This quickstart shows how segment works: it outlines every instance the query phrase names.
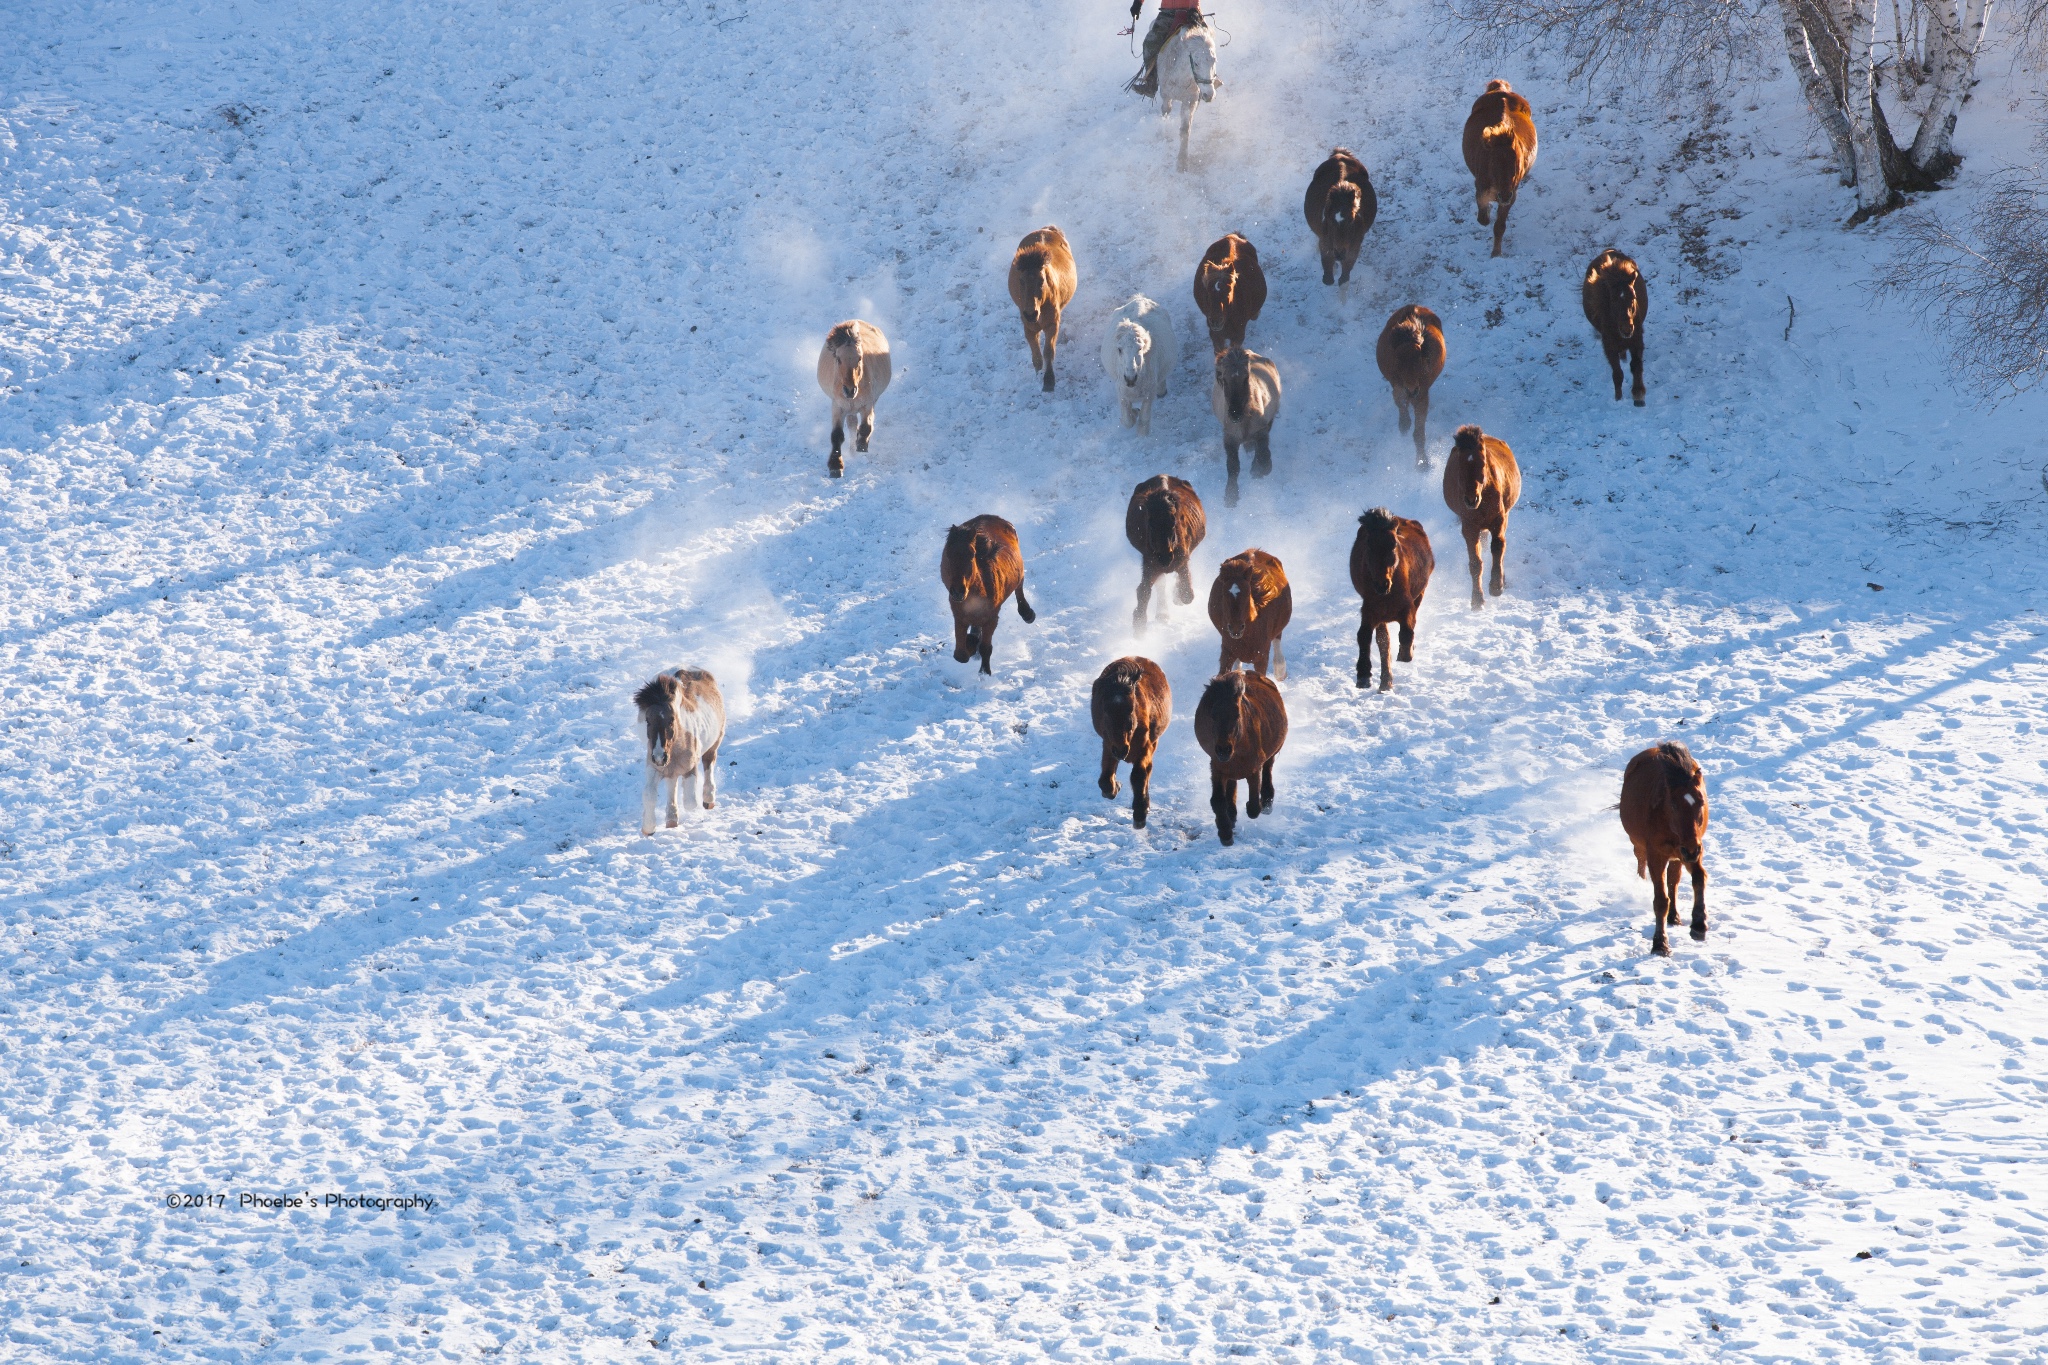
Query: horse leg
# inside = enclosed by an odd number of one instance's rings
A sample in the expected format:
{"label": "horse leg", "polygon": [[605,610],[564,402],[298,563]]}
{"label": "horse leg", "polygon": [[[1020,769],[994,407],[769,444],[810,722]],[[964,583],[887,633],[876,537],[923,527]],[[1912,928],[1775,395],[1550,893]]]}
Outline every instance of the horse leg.
{"label": "horse leg", "polygon": [[980,664],[979,670],[982,675],[991,675],[992,637],[996,625],[993,621],[978,628],[978,648]]}
{"label": "horse leg", "polygon": [[[1273,671],[1271,676],[1277,681],[1285,681],[1287,677],[1287,665],[1280,636],[1275,634],[1270,641],[1270,655]],[[1267,671],[1262,668],[1261,673]]]}
{"label": "horse leg", "polygon": [[701,755],[693,753],[675,784],[679,788],[684,788],[684,807],[694,813],[705,809],[701,768]]}
{"label": "horse leg", "polygon": [[1652,953],[1659,956],[1670,956],[1671,952],[1666,931],[1666,916],[1669,908],[1666,884],[1666,870],[1664,860],[1660,857],[1653,860],[1655,865],[1651,869],[1651,878],[1653,889],[1653,934]]}
{"label": "horse leg", "polygon": [[1183,106],[1180,134],[1180,143],[1177,169],[1183,173],[1188,169],[1188,151],[1191,127],[1194,111],[1195,101],[1191,98]]}
{"label": "horse leg", "polygon": [[1479,546],[1482,530],[1475,521],[1462,521],[1461,530],[1467,551],[1468,567],[1472,584],[1472,609],[1481,609],[1484,605],[1484,598],[1481,590],[1482,560]]}
{"label": "horse leg", "polygon": [[869,442],[874,429],[872,406],[859,412],[860,421],[856,436],[856,453],[867,453],[869,449]]}
{"label": "horse leg", "polygon": [[1388,624],[1383,622],[1377,625],[1375,633],[1380,657],[1380,677],[1378,690],[1382,692],[1391,692],[1393,688],[1391,669],[1390,633]]}
{"label": "horse leg", "polygon": [[1492,544],[1492,569],[1490,585],[1491,595],[1499,596],[1504,593],[1506,585],[1503,562],[1504,553],[1506,518],[1504,514],[1501,521],[1491,528]]}
{"label": "horse leg", "polygon": [[1374,632],[1373,626],[1365,620],[1362,612],[1362,623],[1357,635],[1359,653],[1355,673],[1356,686],[1360,689],[1367,688],[1371,678],[1371,655]]}
{"label": "horse leg", "polygon": [[1333,246],[1327,239],[1319,240],[1319,250],[1323,284],[1329,286],[1335,283],[1335,274],[1336,256]]}
{"label": "horse leg", "polygon": [[976,648],[974,627],[966,621],[963,613],[956,609],[954,614],[955,636],[955,644],[953,656],[956,662],[964,663],[974,656]]}
{"label": "horse leg", "polygon": [[718,753],[718,747],[715,743],[704,756],[700,764],[702,776],[702,805],[705,810],[715,809],[716,800],[716,772]]}
{"label": "horse leg", "polygon": [[1693,907],[1690,925],[1690,937],[1697,942],[1705,942],[1708,934],[1708,922],[1704,894],[1707,878],[1702,859],[1698,856],[1688,859],[1686,865],[1691,875],[1693,894]]}
{"label": "horse leg", "polygon": [[1476,218],[1479,225],[1488,225],[1491,220],[1491,210],[1494,194],[1491,185],[1483,181],[1476,181],[1475,190]]}
{"label": "horse leg", "polygon": [[1426,448],[1426,426],[1430,400],[1428,387],[1424,386],[1413,394],[1412,400],[1415,412],[1414,429],[1414,440],[1418,469],[1426,471],[1431,467]]}
{"label": "horse leg", "polygon": [[1152,766],[1152,756],[1149,751],[1143,755],[1142,761],[1134,754],[1131,772],[1131,785],[1133,793],[1133,829],[1145,829],[1149,813],[1149,782]]}
{"label": "horse leg", "polygon": [[844,465],[842,450],[844,438],[844,429],[846,410],[836,399],[833,406],[833,424],[831,432],[831,449],[828,464],[828,471],[832,477],[838,477],[843,473]]}
{"label": "horse leg", "polygon": [[1216,821],[1219,840],[1225,847],[1233,844],[1237,813],[1235,789],[1237,781],[1219,776],[1212,771],[1212,794],[1210,802]]}
{"label": "horse leg", "polygon": [[1149,436],[1151,414],[1154,397],[1148,393],[1141,400],[1138,410],[1136,423],[1139,436]]}
{"label": "horse leg", "polygon": [[649,764],[646,769],[643,791],[643,802],[641,832],[643,836],[651,837],[655,834],[658,799],[659,775],[653,765]]}
{"label": "horse leg", "polygon": [[1268,476],[1272,469],[1272,459],[1270,447],[1270,428],[1260,431],[1255,439],[1255,454],[1251,471],[1254,478],[1261,478]]}
{"label": "horse leg", "polygon": [[1238,443],[1226,436],[1225,441],[1227,477],[1225,496],[1225,507],[1236,507],[1239,499],[1239,486],[1238,482],[1240,470]]}
{"label": "horse leg", "polygon": [[1260,778],[1260,797],[1262,809],[1269,811],[1274,803],[1275,789],[1272,776],[1274,759],[1269,757],[1262,768]]}
{"label": "horse leg", "polygon": [[[1646,405],[1646,388],[1642,374],[1644,354],[1644,346],[1639,329],[1630,348],[1631,373],[1632,377],[1631,393],[1634,406],[1642,407]],[[1617,387],[1619,382],[1618,369],[1617,365]]]}
{"label": "horse leg", "polygon": [[1036,320],[1032,318],[1026,318],[1023,324],[1024,331],[1031,356],[1034,372],[1044,372],[1045,362],[1040,350]]}
{"label": "horse leg", "polygon": [[1615,401],[1620,401],[1623,395],[1623,374],[1621,359],[1626,344],[1603,334],[1603,349],[1610,368]]}
{"label": "horse leg", "polygon": [[1403,433],[1407,433],[1412,429],[1413,421],[1409,393],[1398,386],[1393,386],[1392,391],[1394,400],[1397,406],[1398,420],[1398,430]]}
{"label": "horse leg", "polygon": [[667,828],[676,828],[679,824],[678,798],[683,779],[681,773],[668,780],[668,797],[665,823]]}
{"label": "horse leg", "polygon": [[1176,594],[1177,601],[1184,606],[1194,603],[1195,596],[1189,564],[1183,562],[1178,571],[1178,584]]}
{"label": "horse leg", "polygon": [[1678,857],[1673,857],[1665,866],[1666,912],[1666,924],[1672,926],[1679,924],[1679,911],[1677,900],[1681,877],[1685,869],[1682,860]]}
{"label": "horse leg", "polygon": [[1510,210],[1515,197],[1511,194],[1499,199],[1499,209],[1493,225],[1493,244],[1491,257],[1500,257],[1503,253],[1502,244]]}
{"label": "horse leg", "polygon": [[1133,617],[1133,629],[1135,634],[1142,636],[1146,627],[1153,582],[1159,574],[1148,561],[1141,565],[1141,580],[1137,590],[1137,601]]}
{"label": "horse leg", "polygon": [[1412,662],[1412,646],[1415,636],[1415,623],[1419,605],[1410,607],[1409,616],[1399,625],[1399,650],[1398,659],[1402,662]]}
{"label": "horse leg", "polygon": [[1108,799],[1114,799],[1121,788],[1115,772],[1120,760],[1110,737],[1104,736],[1102,744],[1101,763],[1098,785],[1103,796]]}
{"label": "horse leg", "polygon": [[1059,318],[1055,312],[1050,328],[1044,328],[1044,343],[1043,392],[1054,392],[1055,385],[1054,364],[1059,327]]}

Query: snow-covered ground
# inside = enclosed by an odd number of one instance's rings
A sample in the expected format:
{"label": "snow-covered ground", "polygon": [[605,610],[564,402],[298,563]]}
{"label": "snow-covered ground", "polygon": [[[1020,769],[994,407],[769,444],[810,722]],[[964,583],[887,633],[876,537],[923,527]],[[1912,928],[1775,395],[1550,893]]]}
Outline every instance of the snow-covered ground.
{"label": "snow-covered ground", "polygon": [[[1131,67],[1116,4],[546,3],[17,3],[0,38],[0,871],[0,1359],[1498,1361],[2048,1359],[2047,671],[2039,398],[1973,408],[1910,316],[1862,290],[1887,226],[1852,232],[1788,80],[1762,79],[1711,108],[1600,107],[1538,59],[1492,69],[1439,36],[1428,9],[1222,0],[1224,97],[1196,120],[1194,171],[1174,175],[1170,130],[1117,88]],[[1209,501],[1196,578],[1252,543],[1281,555],[1296,587],[1277,809],[1218,846],[1190,714],[1216,654],[1198,607],[1144,640],[1178,689],[1146,832],[1096,792],[1087,685],[1132,640],[1128,490],[1161,470],[1189,477]],[[1411,300],[1443,315],[1452,356],[1432,413],[1437,448],[1467,419],[1511,441],[1526,471],[1504,598],[1468,611],[1455,524],[1413,461],[1371,357],[1380,321]],[[1235,228],[1261,247],[1273,294],[1251,337],[1284,374],[1274,473],[1229,510],[1188,281],[1202,246]],[[1712,939],[1648,958],[1648,899],[1612,810],[1625,757],[1660,737],[1686,740],[1709,774]],[[713,667],[733,710],[718,812],[642,840],[631,688],[678,662]],[[1440,569],[1395,695],[1358,692],[1347,554],[1357,513],[1381,502],[1429,527]],[[992,681],[954,663],[936,560],[946,524],[983,511],[1019,525],[1039,623],[1000,631]],[[1533,97],[1544,141],[1500,260],[1488,260],[1456,144],[1464,108],[1493,73]],[[897,362],[871,453],[825,479],[827,409],[810,372],[825,328],[857,314],[888,331]],[[1174,308],[1187,354],[1148,440],[1119,429],[1095,352],[1104,318],[1135,289]],[[1081,270],[1057,395],[1039,394],[1002,278],[1016,238],[1047,221],[1069,233]],[[1650,272],[1649,407],[1616,405],[1575,289],[1586,260],[1613,243]],[[1321,286],[1300,190],[1334,142],[1371,167],[1382,206],[1347,307]],[[1966,198],[2029,136],[2026,76],[1999,62],[1963,117]],[[431,1196],[431,1209],[332,1207],[326,1196]],[[314,1209],[243,1208],[243,1194],[312,1197]]]}

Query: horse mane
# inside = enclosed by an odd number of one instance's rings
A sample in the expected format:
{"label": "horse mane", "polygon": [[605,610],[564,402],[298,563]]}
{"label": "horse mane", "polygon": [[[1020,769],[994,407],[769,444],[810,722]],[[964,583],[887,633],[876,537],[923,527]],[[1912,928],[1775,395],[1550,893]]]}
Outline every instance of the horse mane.
{"label": "horse mane", "polygon": [[633,700],[636,707],[643,711],[657,710],[665,707],[676,692],[676,680],[666,674],[658,674],[655,678],[643,685],[634,693]]}
{"label": "horse mane", "polygon": [[1484,93],[1490,94],[1497,93],[1513,93],[1512,87],[1508,81],[1498,78],[1489,80]]}
{"label": "horse mane", "polygon": [[1682,743],[1667,741],[1657,745],[1655,752],[1664,772],[1667,784],[1674,787],[1688,788],[1702,784],[1703,776],[1700,766]]}
{"label": "horse mane", "polygon": [[1483,431],[1478,425],[1466,424],[1458,428],[1454,434],[1453,440],[1454,450],[1464,454],[1471,454],[1483,450]]}
{"label": "horse mane", "polygon": [[1396,343],[1419,354],[1427,346],[1427,327],[1419,315],[1411,313],[1392,328]]}
{"label": "horse mane", "polygon": [[1170,484],[1161,495],[1151,498],[1146,505],[1148,537],[1155,546],[1163,546],[1170,557],[1182,550],[1181,521],[1176,515],[1176,509],[1171,499],[1163,494],[1170,492]]}
{"label": "horse mane", "polygon": [[827,346],[833,348],[857,343],[857,322],[849,320],[834,327],[828,335]]}

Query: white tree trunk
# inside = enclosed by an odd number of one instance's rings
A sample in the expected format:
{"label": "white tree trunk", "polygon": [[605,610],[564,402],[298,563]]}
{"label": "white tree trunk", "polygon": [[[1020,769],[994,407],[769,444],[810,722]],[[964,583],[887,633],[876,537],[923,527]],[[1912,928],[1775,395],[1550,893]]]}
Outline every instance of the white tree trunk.
{"label": "white tree trunk", "polygon": [[1929,5],[1928,49],[1930,64],[1934,69],[1933,92],[1908,154],[1913,166],[1924,171],[1939,171],[1952,157],[1953,133],[1963,100],[1973,80],[1976,62],[1988,30],[1993,0],[1933,0]]}
{"label": "white tree trunk", "polygon": [[1876,0],[1849,0],[1841,7],[1844,11],[1845,68],[1842,97],[1854,162],[1859,210],[1875,210],[1890,201],[1891,193],[1884,176],[1871,107],[1875,89],[1871,55],[1875,26]]}
{"label": "white tree trunk", "polygon": [[1810,107],[1828,137],[1837,161],[1841,183],[1846,186],[1856,183],[1856,164],[1851,142],[1849,125],[1835,96],[1832,83],[1822,69],[1807,32],[1806,20],[1799,0],[1778,0],[1789,61]]}

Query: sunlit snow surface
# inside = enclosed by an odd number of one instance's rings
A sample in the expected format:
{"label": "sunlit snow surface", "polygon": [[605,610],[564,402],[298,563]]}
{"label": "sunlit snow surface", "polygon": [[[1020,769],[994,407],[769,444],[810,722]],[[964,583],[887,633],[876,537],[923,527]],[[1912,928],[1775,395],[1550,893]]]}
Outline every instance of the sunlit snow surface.
{"label": "sunlit snow surface", "polygon": [[[1116,4],[797,3],[19,4],[0,28],[0,928],[0,1358],[1071,1361],[2041,1360],[2048,1347],[2047,647],[2040,399],[1973,407],[1910,316],[1861,288],[1892,227],[1856,231],[1778,70],[1706,111],[1631,91],[1605,109],[1538,59],[1489,68],[1437,35],[1432,10],[1221,0],[1223,96],[1196,117],[1191,173],[1172,172],[1174,129],[1117,89],[1132,68]],[[1128,490],[1162,470],[1193,480],[1209,509],[1195,576],[1254,543],[1282,556],[1296,592],[1277,809],[1218,846],[1190,716],[1216,650],[1199,605],[1132,640]],[[1431,439],[1470,419],[1512,443],[1526,473],[1502,597],[1470,612],[1456,527],[1396,426],[1371,345],[1388,311],[1432,306],[1450,338]],[[1284,375],[1274,472],[1228,510],[1190,277],[1202,246],[1233,229],[1261,247],[1273,294],[1250,339]],[[1626,756],[1662,737],[1691,744],[1712,791],[1710,942],[1648,957],[1648,899],[1612,810]],[[715,670],[733,714],[718,811],[642,840],[631,688],[681,662]],[[1358,692],[1347,554],[1358,512],[1377,503],[1424,521],[1440,566],[1396,694]],[[1143,648],[1178,689],[1146,832],[1096,792],[1087,685],[1108,658]],[[1018,524],[1039,623],[1004,617],[991,681],[954,662],[937,559],[945,525],[984,511]],[[1474,222],[1456,135],[1472,94],[1501,73],[1535,101],[1543,145],[1497,261]],[[885,328],[896,360],[871,451],[825,479],[828,409],[811,372],[824,330],[853,315]],[[1147,440],[1121,429],[1096,353],[1108,312],[1140,289],[1175,310],[1186,355]],[[1586,260],[1614,243],[1649,272],[1649,407],[1617,405],[1576,291]],[[1061,224],[1080,263],[1056,395],[1039,393],[1002,276],[1019,235]],[[1333,143],[1366,160],[1381,200],[1348,306],[1322,286],[1299,195]],[[1998,58],[1965,113],[1959,207],[2027,146],[2029,77]],[[168,1194],[432,1195],[432,1211],[166,1209]]]}

